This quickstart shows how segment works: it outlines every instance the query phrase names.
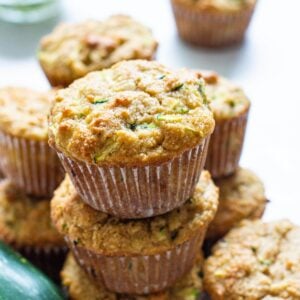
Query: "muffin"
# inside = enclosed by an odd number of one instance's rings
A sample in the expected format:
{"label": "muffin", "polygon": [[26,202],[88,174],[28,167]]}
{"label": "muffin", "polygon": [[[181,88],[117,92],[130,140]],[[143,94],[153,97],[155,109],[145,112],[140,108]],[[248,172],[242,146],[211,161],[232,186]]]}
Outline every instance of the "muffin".
{"label": "muffin", "polygon": [[220,76],[213,72],[207,71],[202,71],[202,74],[206,82],[206,93],[210,100],[210,106],[213,112],[216,123],[215,130],[211,137],[206,161],[205,168],[212,174],[213,178],[223,177],[234,173],[238,167],[240,158],[242,151],[250,106],[250,102],[242,89],[232,82]]}
{"label": "muffin", "polygon": [[215,184],[219,187],[219,204],[217,213],[214,219],[211,223],[207,232],[206,239],[211,241],[215,241],[224,236],[228,231],[242,220],[245,219],[257,219],[262,217],[266,206],[267,200],[265,194],[264,186],[260,179],[252,172],[250,170],[239,168],[233,175],[221,179],[215,180]]}
{"label": "muffin", "polygon": [[214,247],[212,256],[206,261],[205,265],[204,280],[205,288],[209,293],[212,300],[231,300],[242,299],[246,300],[273,299],[283,299],[296,300],[300,299],[300,227],[297,226],[286,220],[269,223],[264,223],[260,220],[252,221],[246,221],[240,222],[240,225],[228,233],[228,235]]}
{"label": "muffin", "polygon": [[47,116],[50,110],[51,101],[53,96],[52,92],[42,93],[24,88],[10,87],[0,88],[0,167],[6,178],[14,182],[17,187],[25,191],[27,194],[39,197],[51,197],[55,189],[63,178],[63,172],[57,154],[49,147],[48,142]]}
{"label": "muffin", "polygon": [[119,61],[135,59],[153,59],[158,45],[149,29],[128,16],[122,15],[115,15],[103,21],[90,20],[75,24],[62,24],[55,28],[53,32],[41,40],[38,57],[42,68],[52,86],[61,86],[66,87],[76,79],[84,76],[89,72],[108,68]]}
{"label": "muffin", "polygon": [[13,247],[27,258],[34,264],[40,268],[53,278],[58,279],[59,272],[64,260],[66,251],[66,247],[63,239],[52,225],[50,217],[50,204],[49,200],[37,200],[27,196],[10,182],[5,180],[0,183],[0,239]]}
{"label": "muffin", "polygon": [[102,285],[97,284],[90,278],[86,274],[80,266],[76,262],[73,256],[70,253],[67,258],[61,273],[62,283],[66,287],[71,300],[87,300],[85,299],[94,300],[198,300],[202,292],[202,259],[194,265],[191,271],[167,290],[156,294],[152,294],[144,296],[124,295],[110,292]]}
{"label": "muffin", "polygon": [[242,41],[249,24],[255,8],[256,0],[175,0],[171,0],[172,5],[178,31],[182,39],[190,43],[207,47],[222,47],[234,44]]}
{"label": "muffin", "polygon": [[138,294],[145,294],[159,292],[171,286],[192,268],[197,254],[202,244],[206,229],[216,213],[218,201],[218,190],[213,183],[208,172],[203,171],[201,177],[194,194],[183,206],[161,216],[139,220],[121,220],[95,210],[81,200],[68,176],[56,191],[51,204],[52,219],[57,229],[65,238],[78,262],[93,277],[104,284],[108,290],[119,293]]}
{"label": "muffin", "polygon": [[201,75],[187,70],[172,70],[156,62],[137,60],[118,63],[110,69],[90,73],[85,77],[76,81],[68,88],[58,91],[55,104],[52,110],[49,121],[49,143],[57,152],[65,168],[82,199],[94,208],[120,218],[145,218],[165,213],[183,204],[193,193],[205,161],[209,137],[214,128],[213,116],[208,106]]}

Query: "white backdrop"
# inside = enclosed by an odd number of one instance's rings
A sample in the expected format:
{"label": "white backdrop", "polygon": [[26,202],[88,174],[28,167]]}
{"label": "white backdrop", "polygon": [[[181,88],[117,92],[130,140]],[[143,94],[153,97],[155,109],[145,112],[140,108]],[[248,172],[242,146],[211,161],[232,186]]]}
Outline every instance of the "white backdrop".
{"label": "white backdrop", "polygon": [[[149,1],[135,0],[64,0],[62,4],[61,20],[77,21],[89,18],[101,19],[114,13],[128,13],[153,29],[155,35],[160,43],[157,59],[162,62],[171,66],[213,69],[242,85],[252,101],[252,106],[249,125],[241,164],[254,170],[265,182],[268,197],[271,201],[264,219],[271,220],[281,218],[289,218],[300,224],[300,198],[299,194],[300,180],[300,145],[299,141],[300,99],[300,19],[299,15],[300,5],[299,0],[284,0],[284,6],[281,0],[260,0],[246,40],[243,45],[229,49],[214,51],[195,48],[185,44],[178,38],[168,0],[153,0]],[[20,85],[40,89],[48,89],[48,84],[41,71],[35,58],[36,48],[40,37],[50,31],[59,20],[53,20],[41,24],[21,26],[0,23],[0,86],[7,85]]]}

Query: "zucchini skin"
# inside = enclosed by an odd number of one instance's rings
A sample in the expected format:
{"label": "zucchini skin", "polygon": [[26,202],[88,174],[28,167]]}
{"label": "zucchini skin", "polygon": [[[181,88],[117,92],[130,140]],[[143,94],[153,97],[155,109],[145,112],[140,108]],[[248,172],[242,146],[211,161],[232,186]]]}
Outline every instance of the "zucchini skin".
{"label": "zucchini skin", "polygon": [[24,299],[33,300],[63,300],[64,298],[62,293],[57,286],[40,271],[36,268],[24,258],[2,242],[0,240],[0,300],[19,300]]}

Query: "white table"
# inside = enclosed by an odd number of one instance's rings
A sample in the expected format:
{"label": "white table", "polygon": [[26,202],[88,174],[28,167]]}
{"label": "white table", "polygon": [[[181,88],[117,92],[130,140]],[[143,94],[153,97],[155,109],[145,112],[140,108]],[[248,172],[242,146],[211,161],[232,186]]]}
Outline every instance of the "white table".
{"label": "white table", "polygon": [[[61,19],[75,21],[91,18],[101,19],[114,13],[126,13],[131,15],[152,28],[156,37],[160,42],[160,46],[157,59],[165,64],[176,67],[185,67],[212,69],[234,80],[243,86],[252,101],[252,106],[249,125],[241,164],[257,172],[265,182],[268,197],[271,201],[268,207],[265,219],[289,218],[296,222],[300,223],[300,199],[299,195],[300,179],[300,154],[299,133],[300,127],[298,122],[300,113],[300,33],[300,19],[299,14],[300,2],[296,0],[287,0],[283,2],[278,0],[261,0],[259,4],[246,40],[243,45],[229,49],[216,51],[195,48],[185,44],[178,38],[168,0],[113,0],[109,1],[91,0],[64,0]],[[59,20],[53,20],[41,24],[20,26],[0,23],[0,85],[20,85],[40,89],[48,89],[48,84],[41,71],[35,58],[35,51],[40,37],[50,31]]]}

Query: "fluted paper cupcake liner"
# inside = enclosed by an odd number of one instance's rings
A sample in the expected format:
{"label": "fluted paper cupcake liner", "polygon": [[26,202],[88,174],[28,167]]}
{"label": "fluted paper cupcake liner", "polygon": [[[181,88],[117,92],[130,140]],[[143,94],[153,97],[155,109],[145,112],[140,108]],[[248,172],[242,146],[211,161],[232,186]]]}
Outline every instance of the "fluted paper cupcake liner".
{"label": "fluted paper cupcake liner", "polygon": [[47,142],[28,140],[23,138],[15,137],[0,131],[0,165],[5,177],[9,179],[18,187],[30,195],[40,197],[51,197],[55,189],[63,179],[63,170],[57,155],[54,150],[50,148]]}
{"label": "fluted paper cupcake liner", "polygon": [[206,11],[184,5],[179,3],[175,0],[172,0],[172,5],[179,35],[188,42],[198,45],[210,47],[220,47],[240,42],[243,38],[251,20],[254,11],[254,7],[249,7],[248,9],[244,9],[239,12],[225,13]]}
{"label": "fluted paper cupcake liner", "polygon": [[229,175],[235,172],[239,165],[239,162],[242,151],[246,129],[248,117],[248,111],[238,117],[220,122],[216,121],[216,126],[211,138],[206,160],[205,167],[211,174],[213,178],[218,178]]}
{"label": "fluted paper cupcake liner", "polygon": [[110,167],[101,167],[73,160],[60,153],[59,156],[66,171],[69,175],[77,191],[85,202],[95,209],[123,219],[132,218],[132,219],[149,217],[166,213],[182,205],[188,198],[192,196],[205,162],[209,139],[206,139],[203,143],[168,162],[160,165],[130,168]]}
{"label": "fluted paper cupcake liner", "polygon": [[145,294],[159,292],[171,286],[191,269],[202,245],[203,240],[206,229],[205,228],[190,239],[182,244],[176,246],[172,249],[165,252],[154,255],[126,256],[106,256],[81,247],[68,238],[66,240],[77,261],[93,279],[100,282],[109,290],[116,293],[135,294]]}

